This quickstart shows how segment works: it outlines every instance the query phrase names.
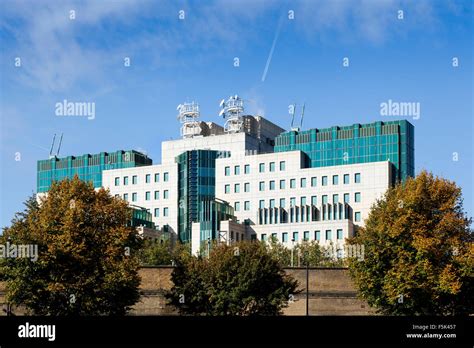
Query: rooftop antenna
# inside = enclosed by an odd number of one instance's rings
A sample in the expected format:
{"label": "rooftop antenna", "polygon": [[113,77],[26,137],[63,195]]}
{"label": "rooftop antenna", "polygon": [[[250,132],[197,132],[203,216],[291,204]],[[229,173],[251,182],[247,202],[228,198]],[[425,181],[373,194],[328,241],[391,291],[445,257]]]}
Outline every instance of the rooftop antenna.
{"label": "rooftop antenna", "polygon": [[291,126],[291,130],[294,131],[299,131],[299,129],[298,127],[294,127],[294,120],[296,112],[296,106],[297,104],[295,103],[293,104],[292,105],[292,109],[290,113],[291,113],[292,117]]}
{"label": "rooftop antenna", "polygon": [[243,123],[242,114],[244,110],[244,104],[243,99],[237,95],[231,96],[226,100],[223,99],[219,104],[222,109],[218,115],[223,117],[226,121],[224,127],[225,132],[232,133],[236,133],[241,131],[243,127]]}
{"label": "rooftop antenna", "polygon": [[198,120],[200,115],[199,105],[193,101],[192,103],[185,103],[177,105],[178,114],[177,119],[183,124],[181,128],[181,136],[184,138],[191,138],[195,136],[200,134],[201,130]]}
{"label": "rooftop antenna", "polygon": [[54,157],[52,154],[53,149],[55,141],[56,135],[57,134],[54,134],[51,147],[50,151],[49,156],[50,159]]}
{"label": "rooftop antenna", "polygon": [[56,154],[56,156],[59,156],[59,154],[62,142],[63,134],[62,132],[61,135],[58,148]]}
{"label": "rooftop antenna", "polygon": [[303,120],[305,108],[305,103],[303,103],[302,112],[301,111],[300,125],[300,129],[302,129]]}

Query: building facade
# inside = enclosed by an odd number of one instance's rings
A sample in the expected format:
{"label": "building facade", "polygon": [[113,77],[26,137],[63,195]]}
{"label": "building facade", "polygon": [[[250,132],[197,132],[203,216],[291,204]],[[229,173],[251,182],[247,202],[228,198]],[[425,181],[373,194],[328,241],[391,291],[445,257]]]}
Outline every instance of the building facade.
{"label": "building facade", "polygon": [[[319,129],[286,131],[260,116],[238,116],[230,130],[210,122],[196,122],[184,124],[183,139],[163,141],[161,164],[152,165],[151,160],[139,153],[133,151],[133,164],[115,161],[115,167],[107,167],[107,155],[101,155],[101,177],[83,175],[83,179],[92,181],[96,185],[108,188],[112,194],[148,211],[156,228],[164,228],[173,238],[190,244],[193,252],[205,251],[213,240],[229,243],[247,239],[268,240],[273,237],[290,247],[305,240],[316,240],[322,245],[343,245],[346,238],[353,236],[358,226],[362,226],[374,202],[384,194],[389,187],[414,175],[414,127],[406,120]],[[49,176],[39,171],[49,160],[38,162],[38,193],[47,190]]]}

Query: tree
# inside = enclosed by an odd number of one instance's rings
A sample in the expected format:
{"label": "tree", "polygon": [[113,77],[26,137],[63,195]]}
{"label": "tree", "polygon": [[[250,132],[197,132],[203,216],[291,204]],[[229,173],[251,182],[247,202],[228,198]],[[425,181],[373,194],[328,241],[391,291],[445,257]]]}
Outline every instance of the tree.
{"label": "tree", "polygon": [[270,255],[265,245],[259,242],[241,242],[231,245],[217,244],[212,247],[209,258],[186,255],[176,259],[176,267],[172,274],[173,287],[166,296],[175,307],[183,314],[206,315],[233,315],[237,316],[254,315],[278,315],[286,305],[291,295],[297,293],[297,281],[286,275],[277,260]]}
{"label": "tree", "polygon": [[461,189],[451,182],[424,171],[415,178],[409,178],[405,183],[401,183],[388,190],[384,197],[376,202],[369,215],[364,228],[360,228],[356,236],[350,240],[350,244],[360,244],[365,246],[364,261],[350,260],[350,272],[363,297],[381,313],[393,315],[457,315],[474,313],[473,272],[474,258],[473,235],[469,228],[471,220],[466,217],[462,205]]}
{"label": "tree", "polygon": [[140,261],[142,265],[156,266],[159,265],[172,265],[172,255],[171,246],[169,240],[160,240],[148,239],[143,242],[143,246],[140,252]]}
{"label": "tree", "polygon": [[7,298],[10,303],[17,305],[24,304],[33,314],[44,315],[123,315],[139,298],[138,288],[139,284],[137,252],[141,242],[133,227],[126,227],[132,213],[126,202],[118,198],[111,197],[108,191],[102,189],[95,191],[92,185],[76,178],[53,184],[49,192],[39,205],[35,204],[32,197],[27,201],[25,212],[17,213],[10,227],[4,229],[4,236],[14,245],[37,245],[39,258],[35,261],[27,258],[4,259],[0,265],[0,269],[7,282]]}

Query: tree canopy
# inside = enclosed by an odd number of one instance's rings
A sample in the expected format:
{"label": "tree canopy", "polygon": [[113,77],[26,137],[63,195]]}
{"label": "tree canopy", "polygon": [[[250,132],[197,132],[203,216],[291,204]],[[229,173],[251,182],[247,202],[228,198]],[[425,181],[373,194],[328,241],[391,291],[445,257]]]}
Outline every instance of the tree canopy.
{"label": "tree canopy", "polygon": [[457,315],[474,313],[473,273],[474,259],[473,234],[470,230],[471,219],[468,219],[463,211],[461,189],[451,182],[424,171],[415,178],[409,178],[405,183],[401,183],[388,190],[384,197],[376,202],[372,209],[364,227],[359,229],[356,236],[349,241],[353,244],[361,244],[365,246],[364,261],[350,260],[350,272],[363,297],[383,314],[398,315]]}
{"label": "tree canopy", "polygon": [[132,214],[126,202],[118,198],[112,197],[105,189],[95,190],[92,185],[76,178],[54,183],[40,204],[36,204],[35,199],[31,197],[26,203],[25,212],[17,213],[10,227],[4,229],[3,240],[12,244],[21,245],[29,244],[38,246],[38,257],[36,261],[26,258],[12,258],[0,260],[0,270],[7,283],[7,299],[14,305],[25,305],[32,314],[45,315],[122,315],[139,299],[138,252],[141,243],[134,228],[127,226]]}
{"label": "tree canopy", "polygon": [[230,246],[223,244],[215,244],[212,248],[208,258],[182,254],[176,258],[176,267],[172,274],[173,287],[166,296],[175,307],[183,314],[206,315],[234,315],[238,316],[253,315],[279,315],[287,304],[293,294],[297,294],[297,282],[285,274],[278,260],[271,255],[264,243],[256,242],[240,242]]}

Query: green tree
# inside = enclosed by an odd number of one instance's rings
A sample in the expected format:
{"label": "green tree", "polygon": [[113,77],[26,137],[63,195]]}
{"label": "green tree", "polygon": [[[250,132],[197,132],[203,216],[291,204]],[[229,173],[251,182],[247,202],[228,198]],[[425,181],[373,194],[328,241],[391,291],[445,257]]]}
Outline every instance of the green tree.
{"label": "green tree", "polygon": [[384,197],[375,203],[364,226],[349,243],[365,245],[364,261],[350,260],[350,272],[363,297],[381,313],[393,315],[447,315],[474,314],[473,271],[474,259],[473,236],[469,228],[471,220],[466,217],[462,205],[461,189],[451,182],[423,171],[415,178],[410,178],[403,184],[401,183],[388,190]]}
{"label": "green tree", "polygon": [[24,304],[33,314],[44,315],[123,315],[139,298],[138,288],[140,280],[138,273],[139,262],[137,256],[141,241],[133,227],[126,227],[131,217],[131,212],[126,202],[118,198],[111,197],[108,191],[102,189],[95,191],[92,185],[76,178],[54,183],[47,195],[38,206],[32,197],[26,203],[25,212],[17,213],[10,227],[4,229],[4,238],[8,238],[11,244],[33,244],[38,246],[38,261],[26,258],[4,259],[0,265],[1,272],[7,282],[7,300],[16,305]]}
{"label": "green tree", "polygon": [[172,274],[173,287],[166,296],[175,307],[183,314],[206,315],[232,315],[236,316],[255,315],[278,315],[287,304],[291,294],[297,294],[297,282],[285,274],[278,261],[269,254],[265,244],[258,242],[240,242],[229,246],[224,244],[214,245],[211,250],[209,258],[186,255],[176,259],[176,267]]}
{"label": "green tree", "polygon": [[142,265],[155,265],[153,266],[162,265],[171,265],[173,257],[171,247],[169,240],[146,239],[143,243],[142,248],[140,252],[140,261]]}

